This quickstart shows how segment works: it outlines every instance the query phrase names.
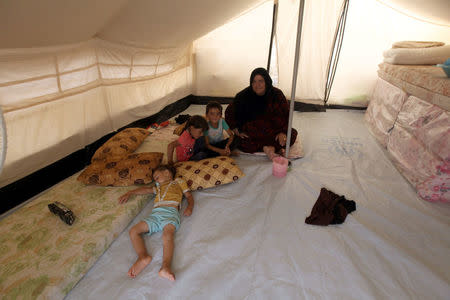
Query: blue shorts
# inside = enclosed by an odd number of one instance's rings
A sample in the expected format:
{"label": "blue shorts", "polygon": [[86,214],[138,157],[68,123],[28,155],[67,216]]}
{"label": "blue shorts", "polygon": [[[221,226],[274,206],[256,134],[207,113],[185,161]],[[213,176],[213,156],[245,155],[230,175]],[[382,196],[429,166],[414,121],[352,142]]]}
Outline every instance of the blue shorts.
{"label": "blue shorts", "polygon": [[144,219],[148,226],[149,230],[148,235],[150,235],[157,232],[162,231],[165,226],[169,224],[173,224],[178,231],[180,223],[180,214],[177,208],[164,206],[162,207],[153,208],[152,212],[150,216]]}

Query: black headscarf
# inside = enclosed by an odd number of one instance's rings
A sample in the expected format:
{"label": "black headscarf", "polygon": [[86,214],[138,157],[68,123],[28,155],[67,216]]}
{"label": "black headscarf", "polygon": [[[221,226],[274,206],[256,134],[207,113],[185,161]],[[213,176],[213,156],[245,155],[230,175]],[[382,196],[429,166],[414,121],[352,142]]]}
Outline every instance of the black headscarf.
{"label": "black headscarf", "polygon": [[[250,86],[246,88],[237,94],[234,101],[235,111],[235,117],[238,127],[241,128],[247,122],[251,121],[255,119],[266,111],[269,96],[272,94],[272,80],[266,69],[262,68],[257,68],[252,71],[250,78]],[[260,75],[264,78],[265,84],[265,94],[260,96],[255,93],[252,88],[252,84],[253,80],[256,75]]]}

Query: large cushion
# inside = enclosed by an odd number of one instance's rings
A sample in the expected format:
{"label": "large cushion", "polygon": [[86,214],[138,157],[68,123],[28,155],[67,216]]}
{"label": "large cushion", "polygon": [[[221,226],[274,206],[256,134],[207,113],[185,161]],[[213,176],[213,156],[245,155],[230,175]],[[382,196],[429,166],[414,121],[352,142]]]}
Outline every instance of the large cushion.
{"label": "large cushion", "polygon": [[106,160],[108,157],[117,156],[122,156],[134,152],[148,135],[149,135],[149,131],[141,128],[128,128],[119,132],[102,145],[94,154],[91,161],[93,162]]}
{"label": "large cushion", "polygon": [[233,182],[246,175],[240,170],[240,169],[232,158],[224,156],[220,156],[218,157],[205,159],[198,161],[193,161],[179,162],[175,164],[177,170],[176,177],[182,177],[186,182],[191,190],[200,190]]}
{"label": "large cushion", "polygon": [[124,156],[119,156],[111,157],[104,161],[95,162],[90,165],[81,173],[77,179],[82,182],[89,185],[114,186],[124,186],[146,184],[152,182],[153,169],[159,166],[163,157],[163,153],[157,152],[151,152],[149,153],[137,153]]}

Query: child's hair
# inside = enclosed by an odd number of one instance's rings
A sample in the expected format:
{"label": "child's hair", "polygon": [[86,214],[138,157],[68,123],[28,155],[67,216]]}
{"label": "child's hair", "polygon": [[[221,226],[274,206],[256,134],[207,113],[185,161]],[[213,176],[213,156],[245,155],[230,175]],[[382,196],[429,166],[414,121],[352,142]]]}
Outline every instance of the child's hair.
{"label": "child's hair", "polygon": [[223,110],[222,106],[219,102],[215,101],[211,101],[207,104],[206,109],[206,114],[208,114],[208,113],[211,108],[215,108],[219,110],[220,114],[222,114],[222,110]]}
{"label": "child's hair", "polygon": [[172,177],[173,180],[175,177],[176,172],[176,168],[174,166],[170,165],[161,165],[154,169],[153,172],[154,173],[158,171],[161,172],[168,170],[171,173]]}
{"label": "child's hair", "polygon": [[191,117],[190,118],[187,122],[185,128],[185,130],[189,128],[191,126],[197,129],[200,128],[204,131],[208,130],[209,126],[205,118],[199,115],[195,115]]}

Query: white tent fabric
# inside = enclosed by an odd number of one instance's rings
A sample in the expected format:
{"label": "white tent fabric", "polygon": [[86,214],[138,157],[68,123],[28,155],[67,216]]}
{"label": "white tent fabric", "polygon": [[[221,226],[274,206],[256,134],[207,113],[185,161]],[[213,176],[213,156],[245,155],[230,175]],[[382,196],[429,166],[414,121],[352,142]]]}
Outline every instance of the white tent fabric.
{"label": "white tent fabric", "polygon": [[[440,41],[450,45],[450,23],[446,26],[431,23],[410,17],[376,0],[352,0],[350,4],[339,63],[330,97],[329,104],[356,106],[367,106],[368,96],[371,92],[376,82],[378,65],[383,61],[383,51],[390,49],[394,42],[407,40],[422,41]],[[446,12],[450,11],[450,7],[446,11],[445,7],[450,5],[450,0],[440,7]],[[448,21],[450,22],[450,15]]]}
{"label": "white tent fabric", "polygon": [[396,10],[414,18],[424,21],[434,23],[439,25],[443,25],[450,26],[450,2],[446,0],[431,0],[427,1],[415,0],[377,0],[380,2]]}
{"label": "white tent fabric", "polygon": [[180,0],[81,0],[77,1],[65,0],[44,0],[37,2],[33,0],[1,0],[0,5],[0,28],[8,28],[0,32],[0,48],[19,48],[42,47],[82,42],[97,36],[102,39],[117,43],[155,49],[178,47],[190,43],[197,38],[222,25],[231,19],[255,6],[265,0],[192,0],[188,1]]}
{"label": "white tent fabric", "polygon": [[192,93],[192,70],[191,45],[170,49],[152,50],[111,43],[96,38],[84,43],[59,47],[49,47],[42,49],[0,50],[0,105],[4,108],[8,137],[8,152],[3,173],[0,177],[0,186],[4,186],[78,150],[106,134],[136,120],[156,113],[169,104]]}
{"label": "white tent fabric", "polygon": [[[200,0],[186,1],[178,0],[156,1],[132,0],[56,1],[6,0],[0,2],[0,27],[8,29],[0,31],[0,105],[3,109],[9,140],[4,170],[0,176],[0,187],[19,179],[81,148],[108,133],[130,122],[157,112],[164,106],[190,94],[233,97],[239,90],[248,85],[248,77],[252,68],[266,65],[270,37],[272,1],[258,0]],[[391,5],[398,9],[407,5],[405,1],[354,0],[351,4],[341,59],[329,103],[363,106],[376,78],[376,66],[381,60],[381,53],[395,41],[409,39],[437,40],[449,43],[449,27],[427,23],[402,14],[385,4]],[[306,1],[299,74],[296,90],[296,100],[320,102],[325,88],[325,72],[337,19],[343,0],[329,1]],[[296,24],[299,0],[280,0],[276,42],[278,67],[278,84],[289,98]],[[446,0],[434,0],[422,5],[426,16],[436,14],[438,24],[444,23],[448,13]]]}
{"label": "white tent fabric", "polygon": [[[136,258],[126,229],[67,296],[66,299],[280,299],[447,299],[450,292],[449,228],[450,206],[422,201],[405,179],[401,177],[390,161],[386,152],[369,133],[363,122],[364,111],[331,110],[324,113],[295,113],[293,126],[298,129],[304,145],[305,157],[292,162],[292,168],[283,179],[272,176],[272,164],[264,157],[241,156],[235,159],[246,175],[235,183],[193,193],[196,203],[192,217],[182,217],[181,226],[175,237],[175,249],[173,267],[177,279],[174,283],[158,277],[162,256],[161,233],[144,238],[153,260],[136,279],[129,279],[125,274]],[[304,221],[311,211],[322,186],[356,201],[356,211],[350,214],[342,225],[324,226],[306,225]],[[135,219],[128,229],[150,213],[152,206],[152,200]],[[194,105],[183,113],[198,114],[204,112],[204,106]]]}
{"label": "white tent fabric", "polygon": [[[367,107],[367,97],[373,89],[377,75],[377,66],[383,59],[382,54],[384,50],[389,49],[394,42],[402,40],[435,40],[450,43],[450,24],[430,23],[423,19],[414,18],[393,8],[406,6],[413,11],[417,11],[414,6],[394,1],[362,0],[352,0],[349,7],[342,49],[335,79],[328,104]],[[194,42],[194,51],[197,58],[196,65],[196,95],[233,97],[237,92],[248,84],[248,77],[253,66],[266,66],[268,54],[260,41],[265,38],[262,33],[251,35],[256,42],[246,51],[234,53],[232,49],[248,43],[241,38],[241,32],[245,29],[227,24]],[[323,1],[306,1],[303,24],[302,41],[296,89],[296,100],[309,103],[322,104],[325,90],[327,66],[339,15],[343,1]],[[299,0],[285,1],[279,1],[276,33],[278,69],[278,86],[288,98],[291,94],[291,89]],[[259,26],[265,26],[269,8],[252,11],[252,21]],[[445,11],[437,15],[442,17],[438,20],[445,19],[447,2],[431,1],[424,5],[424,12],[435,11],[438,6]],[[229,43],[235,45],[231,50],[222,46]],[[248,60],[260,62],[250,66]],[[255,45],[260,49],[254,50]],[[265,43],[269,43],[268,36]],[[253,57],[260,57],[259,61]],[[223,74],[230,74],[227,78]]]}
{"label": "white tent fabric", "polygon": [[56,161],[94,141],[106,134],[136,120],[156,113],[167,105],[192,93],[194,84],[192,52],[193,40],[262,2],[261,0],[236,1],[141,1],[137,0],[97,1],[60,1],[48,0],[39,2],[23,0],[0,2],[0,27],[9,29],[0,31],[0,104],[4,111],[8,137],[8,151],[3,172],[0,176],[0,188]]}
{"label": "white tent fabric", "polygon": [[195,68],[195,95],[204,96],[229,97],[234,97],[237,92],[249,85],[249,77],[252,70],[257,66],[265,67],[267,63],[272,22],[272,15],[273,5],[272,1],[268,1],[202,37],[194,41]]}
{"label": "white tent fabric", "polygon": [[[331,1],[321,0],[319,1],[305,1],[302,30],[298,70],[295,99],[313,103],[323,104],[323,98],[325,89],[327,74],[327,68],[335,32],[340,11],[344,1]],[[286,95],[291,95],[292,82],[296,37],[299,1],[284,1],[280,3],[277,31],[279,72],[279,88],[283,90]]]}
{"label": "white tent fabric", "polygon": [[[232,97],[243,88],[248,85],[249,76],[252,70],[257,66],[265,67],[267,65],[272,17],[272,0],[229,24],[227,24],[199,39],[194,44],[194,50],[196,57],[196,70],[197,82],[196,95]],[[323,97],[326,80],[326,70],[338,17],[343,1],[305,1],[304,25],[296,99],[312,99],[318,101]],[[278,70],[278,87],[284,91],[285,95],[290,95],[295,48],[299,1],[279,1],[279,5],[276,31]],[[224,47],[225,44],[232,44],[232,47]]]}

